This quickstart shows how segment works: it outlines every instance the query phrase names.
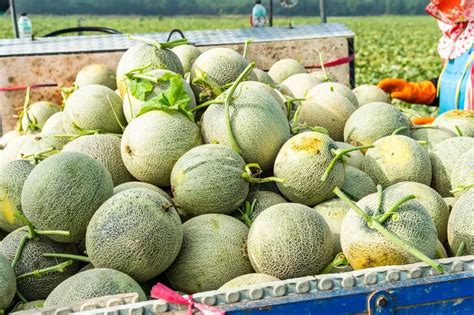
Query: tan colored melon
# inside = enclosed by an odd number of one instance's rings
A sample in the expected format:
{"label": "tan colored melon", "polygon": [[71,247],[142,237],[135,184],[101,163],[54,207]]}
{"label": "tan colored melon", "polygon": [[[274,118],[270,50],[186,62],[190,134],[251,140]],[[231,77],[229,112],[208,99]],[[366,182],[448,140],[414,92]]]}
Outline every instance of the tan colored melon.
{"label": "tan colored melon", "polygon": [[370,148],[367,152],[365,156],[362,169],[372,178],[375,183],[383,186],[384,188],[396,183],[406,181],[413,181],[429,185],[431,181],[432,175],[430,158],[427,151],[419,144],[414,140],[408,137],[400,135],[393,135],[384,137],[374,142],[374,148]]}

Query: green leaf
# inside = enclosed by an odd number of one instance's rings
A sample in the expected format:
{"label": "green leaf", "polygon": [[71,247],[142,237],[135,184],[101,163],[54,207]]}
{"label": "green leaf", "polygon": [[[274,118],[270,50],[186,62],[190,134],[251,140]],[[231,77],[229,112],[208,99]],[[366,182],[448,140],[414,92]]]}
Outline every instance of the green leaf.
{"label": "green leaf", "polygon": [[154,88],[154,84],[148,80],[140,78],[130,78],[129,81],[129,85],[130,93],[136,98],[142,101],[145,101],[147,96],[152,92]]}

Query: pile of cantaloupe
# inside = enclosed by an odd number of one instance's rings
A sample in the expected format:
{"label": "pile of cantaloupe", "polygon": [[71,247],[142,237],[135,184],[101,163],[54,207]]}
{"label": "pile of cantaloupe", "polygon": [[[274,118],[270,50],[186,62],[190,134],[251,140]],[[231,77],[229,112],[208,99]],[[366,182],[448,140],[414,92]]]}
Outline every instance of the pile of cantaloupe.
{"label": "pile of cantaloupe", "polygon": [[150,286],[159,281],[186,294],[320,274],[423,261],[440,270],[435,258],[474,253],[474,112],[458,110],[441,114],[432,125],[414,126],[406,113],[390,103],[388,96],[375,86],[363,85],[352,90],[324,73],[307,73],[303,65],[294,59],[279,60],[266,73],[235,51],[225,48],[214,48],[203,52],[180,41],[163,44],[147,41],[127,50],[115,71],[103,65],[91,65],[78,73],[75,86],[67,92],[61,106],[46,101],[25,105],[17,130],[6,133],[0,141],[0,284],[0,310],[20,310],[31,307],[54,306],[107,295],[137,292],[141,301],[149,298]]}

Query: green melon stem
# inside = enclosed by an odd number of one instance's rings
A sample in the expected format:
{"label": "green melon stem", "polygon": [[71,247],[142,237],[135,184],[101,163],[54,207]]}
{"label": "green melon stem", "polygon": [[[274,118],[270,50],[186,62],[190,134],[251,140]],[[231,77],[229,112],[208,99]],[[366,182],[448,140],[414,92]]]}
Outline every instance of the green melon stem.
{"label": "green melon stem", "polygon": [[362,150],[372,148],[375,146],[373,145],[368,145],[366,146],[361,146],[350,148],[345,149],[343,150],[339,150],[341,149],[336,150],[336,155],[332,160],[321,178],[321,181],[325,182],[327,179],[331,171],[334,167],[337,162],[345,155],[353,151]]}
{"label": "green melon stem", "polygon": [[376,217],[378,216],[381,210],[383,201],[383,189],[381,185],[379,183],[377,186],[377,198],[378,198],[377,202],[377,206],[374,212],[373,216]]}
{"label": "green melon stem", "polygon": [[60,152],[55,148],[53,147],[41,151],[26,155],[22,155],[21,158],[24,159],[28,159],[33,158],[36,164],[40,161],[44,160],[47,156],[47,154],[51,153],[55,154]]}
{"label": "green melon stem", "polygon": [[457,257],[465,255],[464,254],[465,249],[465,245],[466,245],[464,241],[462,241],[456,252],[455,256]]}
{"label": "green melon stem", "polygon": [[52,236],[66,236],[66,237],[70,236],[70,232],[69,231],[55,230],[41,230],[35,229],[35,234],[41,235]]}
{"label": "green melon stem", "polygon": [[28,241],[30,240],[29,235],[24,235],[21,239],[20,241],[17,249],[13,260],[12,263],[12,268],[15,269],[18,263],[21,258],[23,251]]}
{"label": "green melon stem", "polygon": [[340,252],[342,253],[337,254],[333,261],[327,266],[326,266],[320,274],[328,274],[330,273],[336,268],[349,265],[349,263],[347,259],[344,254],[344,253]]}
{"label": "green melon stem", "polygon": [[241,175],[241,177],[251,184],[260,184],[270,182],[276,182],[283,183],[284,181],[283,179],[275,177],[258,178],[254,177],[254,175],[251,169],[253,168],[258,170],[259,173],[261,173],[261,169],[259,165],[256,163],[250,163],[245,166],[244,170],[245,170]]}
{"label": "green melon stem", "polygon": [[245,201],[244,205],[244,209],[239,209],[240,214],[239,219],[240,220],[244,223],[250,228],[253,222],[252,221],[250,218],[251,215],[254,210],[255,205],[257,200],[255,198],[251,204],[249,201]]}
{"label": "green melon stem", "polygon": [[206,102],[205,102],[191,109],[191,112],[194,112],[198,110],[209,106],[215,104],[220,104],[220,105],[224,104],[224,101],[222,100],[211,100]]}
{"label": "green melon stem", "polygon": [[408,114],[410,116],[417,117],[419,117],[417,118],[422,117],[419,113],[414,110],[407,108],[402,107],[398,107],[399,110],[404,113]]}
{"label": "green melon stem", "polygon": [[393,131],[391,135],[397,135],[401,132],[407,130],[408,130],[408,126],[404,126],[399,128],[398,128]]}
{"label": "green melon stem", "polygon": [[41,278],[43,275],[53,273],[60,273],[64,272],[66,268],[74,263],[74,261],[73,260],[69,260],[62,263],[49,267],[41,269],[34,270],[34,271],[23,274],[17,277],[16,279],[19,280],[27,278],[35,277],[36,278]]}
{"label": "green melon stem", "polygon": [[119,119],[117,114],[110,99],[109,95],[107,95],[107,99],[110,107],[113,113],[114,117],[114,118],[123,131],[125,130],[125,126],[123,126]]}
{"label": "green melon stem", "polygon": [[74,83],[72,87],[62,87],[61,90],[61,94],[63,103],[63,107],[66,101],[72,93],[76,91],[78,88],[76,84]]}
{"label": "green melon stem", "polygon": [[54,258],[63,258],[71,260],[79,261],[87,263],[91,263],[91,260],[86,256],[77,255],[60,253],[46,253],[42,254],[43,257]]}
{"label": "green melon stem", "polygon": [[25,117],[26,117],[28,127],[30,124],[30,118],[28,114],[28,107],[30,100],[30,87],[28,86],[26,90],[26,93],[23,106],[23,111],[20,115],[17,127],[17,132],[18,130],[21,134],[25,134],[26,130],[23,130],[22,121],[24,116]]}
{"label": "green melon stem", "polygon": [[129,34],[129,39],[134,40],[140,41],[156,47],[160,49],[170,49],[181,45],[188,44],[188,40],[185,38],[180,39],[168,42],[159,42],[153,39],[138,36],[130,35]]}
{"label": "green melon stem", "polygon": [[17,290],[16,293],[16,295],[21,302],[26,304],[27,302],[28,304],[28,300],[22,295],[20,291]]}
{"label": "green melon stem", "polygon": [[32,239],[36,236],[35,231],[33,224],[21,213],[17,211],[15,211],[14,214],[15,217],[21,221],[27,226],[28,230],[28,238],[30,239]]}
{"label": "green melon stem", "polygon": [[255,40],[252,38],[250,38],[245,41],[244,46],[243,57],[246,58],[248,50],[249,45]]}
{"label": "green melon stem", "polygon": [[459,186],[454,189],[450,191],[451,193],[456,194],[454,193],[464,192],[470,189],[474,188],[474,182],[473,184],[461,186]]}
{"label": "green melon stem", "polygon": [[373,218],[376,220],[381,224],[385,223],[389,218],[397,212],[401,205],[402,205],[407,202],[416,198],[414,195],[409,195],[404,197],[399,200],[386,212],[385,213]]}
{"label": "green melon stem", "polygon": [[353,202],[337,187],[334,190],[334,192],[340,199],[363,219],[365,220],[370,227],[376,230],[393,243],[407,251],[414,256],[432,267],[440,272],[444,272],[443,266],[437,263],[433,260],[421,252],[417,249],[411,246],[403,240],[396,235],[389,231],[381,224],[361,209]]}
{"label": "green melon stem", "polygon": [[[326,82],[329,81],[329,78],[325,69],[324,62],[322,55],[320,51],[318,51],[318,53],[320,61],[320,65]],[[333,89],[333,87],[330,88]]]}
{"label": "green melon stem", "polygon": [[463,134],[460,128],[458,128],[460,127],[456,125],[455,128],[456,132],[458,135],[458,136],[462,137],[463,135]]}
{"label": "green melon stem", "polygon": [[226,124],[228,134],[230,139],[231,147],[234,151],[240,154],[242,153],[242,150],[238,143],[234,133],[232,129],[230,115],[230,104],[232,100],[234,92],[238,86],[248,75],[252,71],[255,66],[256,62],[251,62],[244,70],[235,81],[230,88],[228,93],[225,99],[224,105]]}

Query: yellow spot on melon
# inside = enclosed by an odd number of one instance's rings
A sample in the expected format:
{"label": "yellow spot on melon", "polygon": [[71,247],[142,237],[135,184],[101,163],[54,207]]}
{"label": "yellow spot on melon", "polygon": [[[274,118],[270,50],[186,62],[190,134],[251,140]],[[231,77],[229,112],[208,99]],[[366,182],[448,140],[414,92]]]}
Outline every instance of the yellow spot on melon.
{"label": "yellow spot on melon", "polygon": [[1,200],[0,201],[0,206],[1,212],[0,212],[5,219],[9,224],[14,224],[15,220],[15,216],[14,215],[16,211],[16,209],[13,203],[10,199],[3,199]]}

